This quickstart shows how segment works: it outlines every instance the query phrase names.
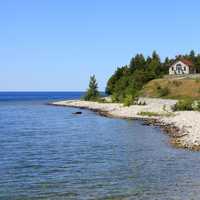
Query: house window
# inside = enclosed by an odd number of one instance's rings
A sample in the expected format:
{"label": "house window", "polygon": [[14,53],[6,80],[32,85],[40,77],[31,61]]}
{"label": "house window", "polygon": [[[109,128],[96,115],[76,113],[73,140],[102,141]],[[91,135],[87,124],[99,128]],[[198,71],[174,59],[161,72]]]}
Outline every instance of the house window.
{"label": "house window", "polygon": [[174,67],[171,68],[173,72],[174,68]]}
{"label": "house window", "polygon": [[186,71],[186,67],[184,65],[184,71]]}
{"label": "house window", "polygon": [[181,66],[183,66],[181,64],[177,64],[176,66],[176,70],[181,70]]}

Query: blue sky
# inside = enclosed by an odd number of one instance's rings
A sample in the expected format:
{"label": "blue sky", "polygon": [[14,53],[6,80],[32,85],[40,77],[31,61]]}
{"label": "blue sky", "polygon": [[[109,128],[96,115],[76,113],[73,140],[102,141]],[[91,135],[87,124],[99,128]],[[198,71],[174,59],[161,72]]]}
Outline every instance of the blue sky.
{"label": "blue sky", "polygon": [[145,0],[80,0],[7,0],[0,3],[0,91],[81,91],[86,89],[88,85],[89,76],[94,73],[98,81],[100,90],[104,90],[107,80],[117,67],[128,63],[132,56],[139,52],[143,53],[145,56],[150,55],[154,49],[160,54],[162,58],[188,52],[193,48],[196,52],[200,52],[200,14],[199,10],[200,6],[200,1],[196,0],[185,1],[181,0],[168,0],[166,1],[154,0],[149,1]]}

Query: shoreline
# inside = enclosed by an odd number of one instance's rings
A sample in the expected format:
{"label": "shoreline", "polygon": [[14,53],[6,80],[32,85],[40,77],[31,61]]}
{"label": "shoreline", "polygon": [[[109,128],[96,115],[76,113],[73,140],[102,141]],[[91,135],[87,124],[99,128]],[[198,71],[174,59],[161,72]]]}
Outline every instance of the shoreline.
{"label": "shoreline", "polygon": [[[129,107],[125,107],[119,103],[101,103],[93,102],[78,100],[70,100],[54,102],[47,104],[49,105],[67,107],[72,107],[82,109],[87,109],[97,113],[102,116],[114,118],[124,119],[141,120],[144,122],[144,125],[153,126],[158,126],[165,133],[169,135],[169,141],[171,145],[177,148],[182,148],[191,150],[196,151],[200,151],[200,126],[194,128],[195,120],[200,120],[200,113],[194,111],[190,111],[174,112],[172,115],[168,113],[172,113],[171,106],[175,104],[177,100],[150,99],[152,98],[142,98],[139,100],[147,102],[147,105],[133,105]],[[148,116],[140,115],[141,112],[153,112],[159,114],[156,116]],[[187,118],[192,118],[186,124]]]}

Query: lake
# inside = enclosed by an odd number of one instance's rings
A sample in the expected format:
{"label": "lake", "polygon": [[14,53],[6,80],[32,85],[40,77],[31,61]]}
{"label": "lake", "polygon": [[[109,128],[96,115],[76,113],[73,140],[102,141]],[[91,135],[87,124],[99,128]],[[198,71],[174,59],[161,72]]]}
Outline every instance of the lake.
{"label": "lake", "polygon": [[157,200],[200,200],[200,153],[179,149],[172,148],[168,142],[168,136],[162,133],[160,129],[156,127],[144,126],[142,121],[116,119],[103,117],[87,110],[82,110],[82,115],[73,115],[72,113],[80,110],[75,108],[47,106],[47,102],[65,99],[79,99],[84,93],[76,92],[0,92],[0,200],[97,200],[111,199],[116,200],[133,200],[137,199],[142,200],[150,199]]}

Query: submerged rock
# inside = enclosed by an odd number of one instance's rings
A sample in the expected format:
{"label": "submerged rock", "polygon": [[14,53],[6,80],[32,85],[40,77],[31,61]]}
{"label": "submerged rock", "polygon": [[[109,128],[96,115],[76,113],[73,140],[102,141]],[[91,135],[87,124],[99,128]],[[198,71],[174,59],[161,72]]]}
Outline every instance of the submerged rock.
{"label": "submerged rock", "polygon": [[78,115],[83,113],[80,111],[78,111],[71,114],[75,114]]}

